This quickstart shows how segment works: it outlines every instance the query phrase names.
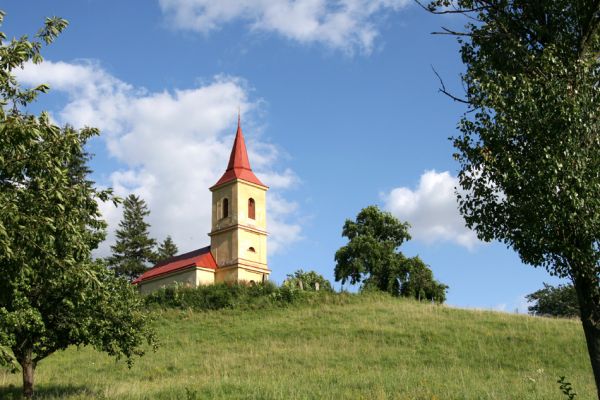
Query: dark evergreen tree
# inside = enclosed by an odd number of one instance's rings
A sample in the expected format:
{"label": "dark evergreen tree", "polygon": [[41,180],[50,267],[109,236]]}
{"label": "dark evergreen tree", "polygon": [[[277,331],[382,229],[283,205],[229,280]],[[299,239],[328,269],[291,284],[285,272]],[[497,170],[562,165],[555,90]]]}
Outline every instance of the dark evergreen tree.
{"label": "dark evergreen tree", "polygon": [[158,263],[171,257],[177,255],[178,251],[178,247],[173,241],[169,234],[164,241],[160,244],[154,258],[154,263]]}
{"label": "dark evergreen tree", "polygon": [[112,255],[108,259],[109,267],[113,269],[116,275],[126,277],[131,280],[134,279],[146,270],[148,266],[154,259],[154,249],[156,245],[156,241],[149,237],[148,229],[150,225],[144,220],[150,213],[145,201],[138,196],[132,194],[127,197],[123,203],[123,217],[116,232],[117,242],[111,247]]}

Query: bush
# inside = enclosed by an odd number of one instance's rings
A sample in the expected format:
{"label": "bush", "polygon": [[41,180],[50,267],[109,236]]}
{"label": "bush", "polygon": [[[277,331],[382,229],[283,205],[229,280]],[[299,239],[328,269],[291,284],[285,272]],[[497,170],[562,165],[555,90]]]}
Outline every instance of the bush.
{"label": "bush", "polygon": [[310,303],[310,296],[319,296],[317,292],[310,293],[293,287],[287,286],[278,287],[269,281],[261,284],[250,285],[242,283],[230,284],[223,283],[192,288],[177,286],[165,287],[146,296],[145,301],[148,306],[202,310],[237,309],[256,309],[276,306],[280,307],[298,303]]}
{"label": "bush", "polygon": [[288,274],[286,279],[283,283],[284,288],[285,286],[291,287],[309,291],[316,291],[317,283],[319,287],[319,291],[324,291],[333,292],[333,289],[331,283],[321,275],[314,271],[310,271],[306,272],[301,269],[299,269],[292,274]]}

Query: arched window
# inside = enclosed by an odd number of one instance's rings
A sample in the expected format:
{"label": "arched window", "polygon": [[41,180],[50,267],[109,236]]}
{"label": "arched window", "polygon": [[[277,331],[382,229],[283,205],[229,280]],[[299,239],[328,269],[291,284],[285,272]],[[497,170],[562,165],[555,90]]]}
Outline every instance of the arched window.
{"label": "arched window", "polygon": [[249,198],[248,203],[248,218],[253,219],[255,219],[255,201],[253,198]]}
{"label": "arched window", "polygon": [[254,253],[256,252],[254,247],[250,247],[249,246],[248,251]]}
{"label": "arched window", "polygon": [[229,213],[229,202],[227,198],[224,198],[222,204],[222,218],[224,218],[228,217]]}

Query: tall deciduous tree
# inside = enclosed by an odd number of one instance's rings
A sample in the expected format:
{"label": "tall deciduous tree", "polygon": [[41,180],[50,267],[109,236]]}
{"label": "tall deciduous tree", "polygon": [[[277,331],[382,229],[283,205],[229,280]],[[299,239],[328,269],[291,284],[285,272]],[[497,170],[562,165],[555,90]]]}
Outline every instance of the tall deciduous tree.
{"label": "tall deciduous tree", "polygon": [[[87,178],[85,142],[98,131],[90,128],[79,130],[68,127],[62,129],[52,124],[47,114],[43,113],[38,117],[27,113],[27,106],[39,93],[48,90],[46,85],[27,90],[20,87],[12,72],[29,61],[42,62],[40,51],[43,42],[50,43],[66,26],[66,20],[50,18],[33,42],[24,37],[6,43],[4,35],[0,33],[0,209],[0,364],[7,365],[15,371],[21,366],[23,377],[23,393],[26,398],[33,397],[35,369],[41,359],[70,345],[89,345],[118,357],[125,356],[130,363],[133,356],[143,354],[142,346],[145,340],[154,341],[140,297],[125,280],[117,278],[102,265],[92,260],[91,252],[105,237],[105,224],[101,217],[97,202],[111,200],[111,191],[98,191]],[[4,14],[0,11],[0,23]]]}
{"label": "tall deciduous tree", "polygon": [[150,225],[144,220],[150,213],[145,201],[138,196],[131,194],[123,201],[123,216],[115,235],[117,239],[115,244],[111,246],[112,254],[107,260],[109,265],[114,271],[117,276],[123,276],[133,280],[147,269],[149,264],[154,260],[154,249],[156,245],[156,241],[149,237],[148,229]]}
{"label": "tall deciduous tree", "polygon": [[159,245],[153,261],[155,263],[162,261],[174,256],[178,254],[178,248],[172,239],[170,235],[168,235],[163,242]]}
{"label": "tall deciduous tree", "polygon": [[474,229],[482,241],[498,240],[515,249],[526,264],[545,267],[551,274],[571,278],[576,290],[589,354],[600,398],[600,54],[600,3],[596,0],[556,0],[534,1],[508,0],[438,0],[429,5],[430,10],[439,13],[461,13],[471,18],[462,33],[447,29],[443,32],[458,35],[466,71],[462,77],[466,90],[463,100],[469,108],[459,123],[460,134],[453,140],[461,167],[459,181],[466,194],[460,198],[460,209],[468,226]]}
{"label": "tall deciduous tree", "polygon": [[348,281],[352,284],[362,282],[364,289],[375,288],[396,295],[434,300],[442,303],[445,299],[445,293],[447,286],[435,281],[430,270],[418,257],[412,258],[406,258],[398,249],[405,241],[411,239],[408,232],[409,224],[401,222],[388,212],[383,212],[375,206],[369,206],[360,211],[355,221],[347,220],[344,225],[342,235],[349,239],[348,244],[340,248],[335,255],[335,279],[343,284]]}

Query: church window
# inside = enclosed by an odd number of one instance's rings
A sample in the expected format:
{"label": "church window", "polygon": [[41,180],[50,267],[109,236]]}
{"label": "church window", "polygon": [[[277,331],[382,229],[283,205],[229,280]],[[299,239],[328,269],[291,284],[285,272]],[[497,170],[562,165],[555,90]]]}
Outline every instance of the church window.
{"label": "church window", "polygon": [[255,219],[255,201],[253,198],[249,198],[248,203],[248,218],[253,219]]}
{"label": "church window", "polygon": [[228,198],[224,198],[222,204],[222,218],[225,218],[229,216],[229,203]]}

